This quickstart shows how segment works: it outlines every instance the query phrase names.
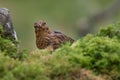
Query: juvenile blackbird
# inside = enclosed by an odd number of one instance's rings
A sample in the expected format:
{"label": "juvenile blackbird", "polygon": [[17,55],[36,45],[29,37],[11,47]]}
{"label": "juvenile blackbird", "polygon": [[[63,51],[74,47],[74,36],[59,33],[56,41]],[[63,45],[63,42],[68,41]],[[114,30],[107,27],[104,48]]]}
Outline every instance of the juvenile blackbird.
{"label": "juvenile blackbird", "polygon": [[51,31],[47,25],[46,27],[46,22],[42,21],[37,21],[39,22],[35,22],[34,25],[36,37],[36,44],[39,49],[48,49],[53,50],[57,49],[60,45],[66,42],[74,43],[73,42],[75,41],[73,39],[69,37],[58,31]]}

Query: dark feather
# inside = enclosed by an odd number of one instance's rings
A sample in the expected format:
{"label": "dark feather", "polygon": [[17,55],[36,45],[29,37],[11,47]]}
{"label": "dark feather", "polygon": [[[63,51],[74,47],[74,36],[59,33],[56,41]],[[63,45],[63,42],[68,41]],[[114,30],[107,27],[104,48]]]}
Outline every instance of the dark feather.
{"label": "dark feather", "polygon": [[52,32],[62,34],[60,31],[56,30],[55,30]]}

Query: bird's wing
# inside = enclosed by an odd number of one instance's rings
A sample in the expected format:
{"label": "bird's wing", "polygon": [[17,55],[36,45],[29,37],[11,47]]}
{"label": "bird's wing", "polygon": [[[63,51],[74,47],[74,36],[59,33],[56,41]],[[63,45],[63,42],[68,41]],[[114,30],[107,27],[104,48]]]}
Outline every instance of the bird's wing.
{"label": "bird's wing", "polygon": [[63,34],[60,34],[56,36],[65,42],[68,41],[68,42],[73,43],[75,41],[73,39]]}
{"label": "bird's wing", "polygon": [[63,42],[61,43],[69,41],[71,43],[75,42],[74,41],[73,39],[67,36],[61,32],[59,31],[54,31],[54,36],[60,41],[58,42]]}
{"label": "bird's wing", "polygon": [[53,36],[50,36],[51,40],[49,41],[51,41],[51,45],[53,45],[53,49],[55,49],[59,47],[61,43],[62,44],[66,42],[68,42],[73,43],[74,41],[72,38],[68,37],[60,32],[61,33],[55,33],[51,35]]}

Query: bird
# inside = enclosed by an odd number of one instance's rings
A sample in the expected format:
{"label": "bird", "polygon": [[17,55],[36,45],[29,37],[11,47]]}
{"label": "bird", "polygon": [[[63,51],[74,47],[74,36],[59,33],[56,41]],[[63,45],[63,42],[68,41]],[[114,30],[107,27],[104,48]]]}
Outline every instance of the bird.
{"label": "bird", "polygon": [[17,40],[17,35],[13,25],[12,20],[10,15],[10,11],[6,8],[0,8],[0,24],[3,28],[3,32],[5,32],[1,35],[5,38],[8,38],[12,41],[17,41],[18,39]]}
{"label": "bird", "polygon": [[72,44],[74,42],[74,38],[73,40],[72,38],[67,36],[61,32],[59,31],[51,31],[49,27],[47,26],[45,21],[41,20],[40,20],[34,23],[34,24],[36,39],[36,44],[37,48],[42,49],[49,49],[47,50],[53,51],[60,47],[60,45],[65,43],[68,42]]}

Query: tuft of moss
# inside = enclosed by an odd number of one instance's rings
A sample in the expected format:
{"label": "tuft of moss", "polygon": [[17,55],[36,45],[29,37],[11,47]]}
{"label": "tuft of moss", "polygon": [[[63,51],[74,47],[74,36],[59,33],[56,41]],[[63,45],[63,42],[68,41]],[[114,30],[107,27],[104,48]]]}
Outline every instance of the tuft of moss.
{"label": "tuft of moss", "polygon": [[119,41],[120,39],[120,22],[118,23],[109,25],[104,28],[101,28],[96,35],[97,36],[102,36],[112,38],[118,38]]}
{"label": "tuft of moss", "polygon": [[10,39],[10,38],[3,36],[4,32],[2,27],[0,24],[0,52],[4,52],[4,55],[9,56],[12,58],[20,58],[24,56],[24,52],[26,51],[20,51],[22,52],[18,51],[18,47],[15,45],[18,45],[18,42]]}

